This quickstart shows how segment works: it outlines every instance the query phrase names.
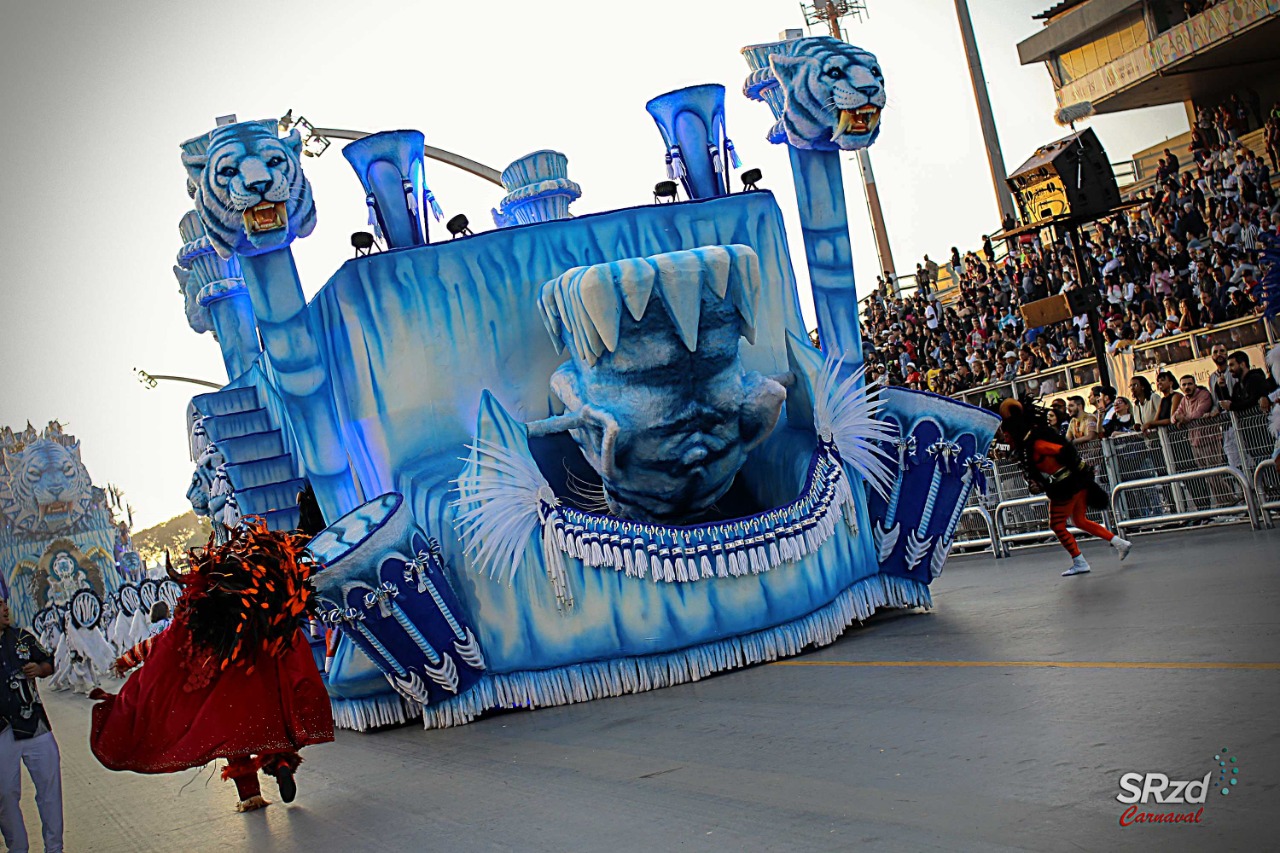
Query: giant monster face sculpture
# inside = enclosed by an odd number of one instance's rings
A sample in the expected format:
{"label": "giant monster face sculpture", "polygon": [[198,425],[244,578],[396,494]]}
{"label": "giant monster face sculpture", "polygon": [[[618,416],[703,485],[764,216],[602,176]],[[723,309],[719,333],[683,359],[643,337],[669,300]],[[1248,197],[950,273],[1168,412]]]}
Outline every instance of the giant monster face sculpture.
{"label": "giant monster face sculpture", "polygon": [[744,371],[739,356],[739,338],[754,339],[754,317],[760,289],[759,260],[749,247],[730,244],[577,268],[543,285],[540,309],[555,342],[569,349],[572,357],[552,376],[552,390],[563,401],[574,425],[571,434],[602,480],[609,509],[616,515],[639,520],[688,522],[707,512],[729,488],[750,451],[767,437],[776,422],[786,395],[782,385],[757,373]]}

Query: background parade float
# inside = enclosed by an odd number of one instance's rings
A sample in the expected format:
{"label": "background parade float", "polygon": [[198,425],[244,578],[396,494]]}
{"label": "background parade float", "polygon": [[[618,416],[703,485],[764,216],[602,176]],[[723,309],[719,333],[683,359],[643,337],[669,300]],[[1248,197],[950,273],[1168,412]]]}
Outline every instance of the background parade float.
{"label": "background parade float", "polygon": [[466,723],[488,709],[555,705],[663,687],[833,642],[848,626],[882,607],[927,607],[969,492],[983,483],[986,450],[998,421],[988,412],[927,393],[865,387],[840,153],[870,146],[877,138],[886,85],[873,54],[820,36],[747,47],[744,94],[773,112],[769,140],[789,147],[822,349],[809,342],[779,204],[749,171],[732,193],[737,156],[724,124],[724,86],[705,84],[659,95],[646,105],[659,130],[669,182],[649,205],[574,217],[568,208],[583,190],[569,178],[566,154],[543,150],[518,158],[500,175],[508,194],[494,208],[495,229],[473,234],[465,219],[450,222],[451,240],[429,240],[439,207],[427,184],[423,133],[398,130],[365,136],[342,149],[366,193],[371,230],[384,249],[346,261],[308,304],[290,247],[317,227],[296,127],[281,138],[276,120],[226,123],[181,145],[194,209],[183,217],[176,274],[193,331],[214,331],[228,371],[226,387],[192,399],[187,418],[194,470],[188,496],[196,512],[226,527],[251,514],[282,531],[298,526],[297,494],[309,484],[328,526],[311,542],[322,621],[341,634],[324,676],[339,726],[362,729],[421,717],[428,728]]}

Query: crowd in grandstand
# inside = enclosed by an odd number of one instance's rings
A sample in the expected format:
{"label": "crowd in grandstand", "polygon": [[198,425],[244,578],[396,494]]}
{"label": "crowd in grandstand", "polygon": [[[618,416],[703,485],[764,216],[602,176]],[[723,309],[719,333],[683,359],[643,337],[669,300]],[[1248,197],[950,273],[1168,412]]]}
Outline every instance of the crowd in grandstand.
{"label": "crowd in grandstand", "polygon": [[[1166,148],[1155,184],[1140,195],[1142,203],[1084,228],[1081,248],[1085,270],[1077,272],[1068,235],[1043,243],[1044,231],[1002,241],[1002,251],[985,235],[981,251],[962,254],[954,246],[942,265],[926,256],[917,267],[915,291],[899,293],[890,275],[867,302],[863,324],[864,346],[869,375],[884,382],[949,394],[1042,371],[1091,356],[1087,319],[1026,329],[1019,309],[1024,303],[1083,287],[1100,288],[1103,295],[1100,329],[1111,351],[1262,312],[1257,261],[1260,235],[1280,233],[1280,206],[1272,180],[1273,164],[1237,142],[1236,124],[1220,129],[1211,117],[1205,128],[1193,128],[1193,163],[1184,164]],[[1280,136],[1279,103],[1268,118],[1268,140]],[[944,265],[955,289],[939,295],[937,286]],[[1048,377],[1042,393],[1059,390]]]}

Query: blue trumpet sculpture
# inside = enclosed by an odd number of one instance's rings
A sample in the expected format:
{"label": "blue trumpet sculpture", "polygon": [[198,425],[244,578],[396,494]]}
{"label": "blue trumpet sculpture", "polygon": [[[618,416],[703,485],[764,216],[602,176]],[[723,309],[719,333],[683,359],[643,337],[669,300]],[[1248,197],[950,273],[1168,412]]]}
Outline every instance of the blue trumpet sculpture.
{"label": "blue trumpet sculpture", "polygon": [[369,223],[377,234],[385,239],[389,248],[403,248],[421,245],[427,242],[427,224],[421,212],[424,201],[438,221],[441,217],[441,211],[432,193],[423,180],[425,137],[419,130],[399,130],[372,134],[345,146],[343,153],[357,175],[365,191],[370,214]]}
{"label": "blue trumpet sculpture", "polygon": [[716,83],[679,89],[651,99],[645,106],[657,125],[667,149],[666,160],[668,178],[681,181],[690,199],[705,199],[724,195],[729,192],[726,158],[736,167],[740,165],[732,142],[725,133],[724,116],[724,87]]}

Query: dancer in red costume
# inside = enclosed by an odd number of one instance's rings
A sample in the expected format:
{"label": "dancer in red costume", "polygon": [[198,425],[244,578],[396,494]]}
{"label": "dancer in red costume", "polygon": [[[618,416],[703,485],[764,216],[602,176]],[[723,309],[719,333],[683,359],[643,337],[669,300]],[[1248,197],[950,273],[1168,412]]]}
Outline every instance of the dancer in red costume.
{"label": "dancer in red costume", "polygon": [[1086,508],[1106,509],[1109,503],[1107,494],[1095,481],[1092,469],[1081,460],[1074,446],[1046,424],[1044,411],[1032,402],[1023,403],[1009,398],[1001,403],[1002,433],[1023,466],[1029,489],[1034,493],[1048,495],[1050,526],[1061,544],[1073,558],[1072,565],[1061,575],[1071,576],[1090,572],[1090,568],[1068,527],[1069,522],[1085,532],[1109,542],[1123,561],[1132,547],[1130,542],[1087,518]]}
{"label": "dancer in red costume", "polygon": [[191,572],[170,575],[185,587],[170,625],[164,632],[136,646],[116,662],[122,672],[144,662],[116,696],[96,690],[90,745],[95,755],[108,769],[162,774],[199,766],[219,758],[228,760],[222,778],[235,780],[242,812],[268,805],[261,795],[257,770],[275,777],[283,800],[290,803],[296,792],[295,776],[301,747],[334,740],[330,702],[299,622],[312,605],[312,592],[307,581],[314,567],[303,555],[307,537],[269,531],[259,519],[247,519],[227,543],[190,552]]}

